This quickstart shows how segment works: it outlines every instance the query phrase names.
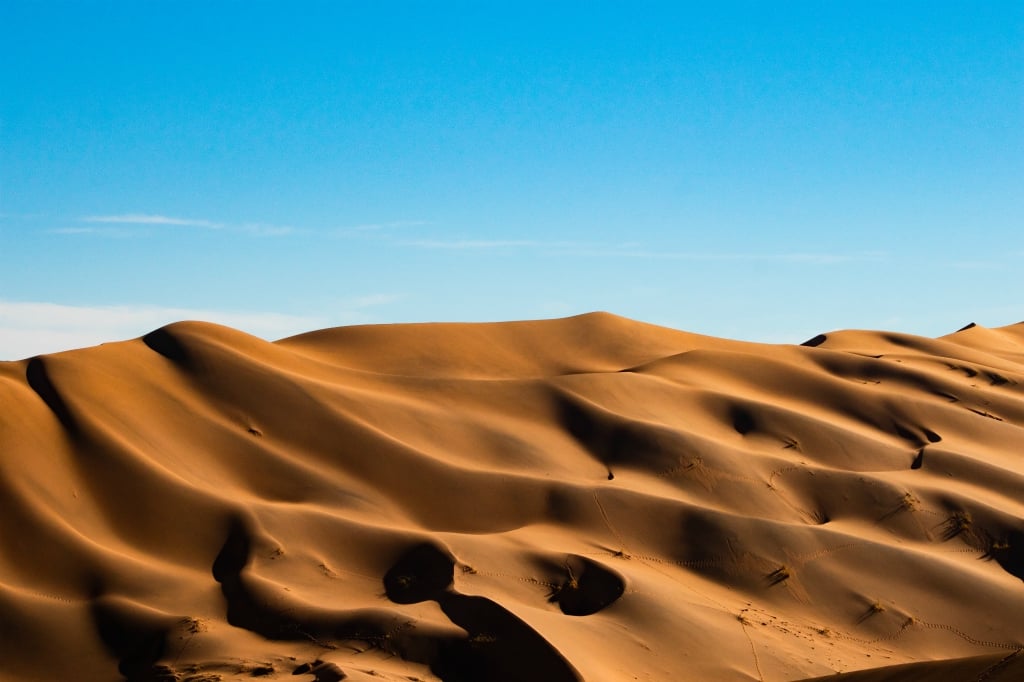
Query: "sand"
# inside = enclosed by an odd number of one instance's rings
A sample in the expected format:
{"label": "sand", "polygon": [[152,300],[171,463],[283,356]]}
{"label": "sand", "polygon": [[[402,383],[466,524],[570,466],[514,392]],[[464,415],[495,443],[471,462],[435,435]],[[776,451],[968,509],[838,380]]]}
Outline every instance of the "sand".
{"label": "sand", "polygon": [[129,341],[0,364],[0,680],[529,680],[870,681],[1024,680],[1024,323],[995,329],[973,326],[937,339],[885,332],[839,331],[796,345],[765,345],[710,338],[598,313],[559,320],[486,324],[381,325],[330,329],[270,343],[221,326],[188,321]]}

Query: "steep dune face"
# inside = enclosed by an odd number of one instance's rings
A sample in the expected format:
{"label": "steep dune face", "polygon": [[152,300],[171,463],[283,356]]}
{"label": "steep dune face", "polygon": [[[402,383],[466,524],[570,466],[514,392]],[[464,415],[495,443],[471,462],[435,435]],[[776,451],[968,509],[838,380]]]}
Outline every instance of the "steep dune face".
{"label": "steep dune face", "polygon": [[[866,669],[848,679],[1017,679],[1024,629],[1024,326],[968,329],[937,339],[861,330],[827,333],[801,346],[762,345],[714,339],[598,314],[542,322],[372,326],[324,330],[271,344],[216,325],[179,322],[134,341],[0,364],[0,680],[158,680],[309,679],[322,680],[797,680]],[[886,666],[940,660],[908,670]]]}

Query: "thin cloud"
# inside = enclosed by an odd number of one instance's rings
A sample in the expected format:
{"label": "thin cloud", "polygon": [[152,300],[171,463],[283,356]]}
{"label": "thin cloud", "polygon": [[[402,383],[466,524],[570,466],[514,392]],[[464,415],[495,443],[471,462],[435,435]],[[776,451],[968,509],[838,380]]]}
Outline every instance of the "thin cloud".
{"label": "thin cloud", "polygon": [[254,223],[250,223],[239,226],[236,228],[228,227],[232,229],[251,235],[269,237],[286,236],[298,233],[300,230],[291,226],[282,226]]}
{"label": "thin cloud", "polygon": [[48,230],[48,232],[58,234],[93,234],[106,231],[106,228],[88,227],[65,227],[63,228],[57,228]]}
{"label": "thin cloud", "polygon": [[322,317],[294,315],[271,312],[246,312],[169,307],[150,305],[80,306],[45,302],[17,302],[0,300],[0,359],[15,359],[137,337],[171,322],[183,320],[201,320],[229,326],[266,339],[275,339],[329,326],[333,322]]}
{"label": "thin cloud", "polygon": [[329,230],[328,234],[339,237],[382,238],[390,238],[392,232],[406,230],[430,224],[427,220],[400,220],[377,223],[366,223],[334,228]]}
{"label": "thin cloud", "polygon": [[163,225],[201,227],[211,229],[221,229],[224,224],[202,219],[190,219],[151,214],[120,214],[118,215],[110,215],[88,216],[81,218],[83,222],[91,223],[114,224],[147,225]]}
{"label": "thin cloud", "polygon": [[422,240],[403,240],[396,243],[402,246],[429,249],[467,250],[474,249],[494,249],[536,247],[542,246],[542,242],[530,240],[442,240],[424,239]]}
{"label": "thin cloud", "polygon": [[784,262],[822,265],[839,263],[883,260],[886,255],[878,253],[839,254],[806,252],[753,253],[749,252],[698,252],[658,251],[642,249],[602,249],[584,249],[573,251],[571,255],[598,257],[688,261],[701,262]]}
{"label": "thin cloud", "polygon": [[119,237],[133,236],[139,233],[135,230],[112,227],[64,227],[47,230],[47,233],[63,235],[95,235]]}
{"label": "thin cloud", "polygon": [[591,242],[502,239],[462,239],[454,240],[434,239],[396,240],[397,245],[416,248],[440,250],[482,250],[527,249],[562,257],[586,257],[715,262],[779,262],[819,265],[884,260],[885,254],[881,252],[867,252],[851,254],[800,252],[757,253],[751,252],[693,252],[650,249],[636,242],[613,244],[604,244]]}
{"label": "thin cloud", "polygon": [[203,219],[190,219],[151,214],[125,214],[121,215],[106,215],[88,216],[81,218],[81,222],[91,224],[86,226],[65,227],[48,230],[49,233],[68,235],[126,236],[152,234],[152,229],[165,226],[180,227],[196,227],[211,230],[220,230],[254,236],[265,237],[275,237],[291,235],[301,231],[294,227],[259,223],[227,224]]}

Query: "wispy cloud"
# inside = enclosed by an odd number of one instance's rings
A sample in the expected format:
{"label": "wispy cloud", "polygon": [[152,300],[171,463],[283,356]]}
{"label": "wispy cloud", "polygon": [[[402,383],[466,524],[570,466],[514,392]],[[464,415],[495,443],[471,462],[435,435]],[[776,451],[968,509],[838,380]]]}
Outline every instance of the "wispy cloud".
{"label": "wispy cloud", "polygon": [[704,262],[782,262],[821,265],[851,262],[876,261],[885,260],[886,254],[878,252],[843,254],[807,252],[697,252],[627,248],[583,248],[572,251],[572,255],[595,257]]}
{"label": "wispy cloud", "polygon": [[0,360],[11,360],[138,337],[169,323],[184,320],[199,320],[225,325],[268,340],[273,340],[341,324],[363,324],[381,321],[369,310],[403,300],[407,295],[399,293],[370,293],[341,300],[331,308],[330,316],[289,314],[266,311],[241,311],[150,305],[71,305],[48,302],[0,301]]}
{"label": "wispy cloud", "polygon": [[80,227],[64,227],[47,230],[50,234],[71,235],[97,235],[113,237],[123,237],[134,236],[138,234],[136,230],[120,227]]}
{"label": "wispy cloud", "polygon": [[93,345],[110,341],[137,337],[171,322],[183,320],[201,320],[226,325],[266,339],[275,339],[324,327],[339,322],[321,317],[285,314],[273,312],[249,312],[169,307],[150,305],[79,306],[44,302],[17,302],[0,300],[0,359],[15,359]]}
{"label": "wispy cloud", "polygon": [[542,245],[542,242],[531,240],[477,240],[473,239],[453,240],[421,239],[417,240],[401,240],[396,243],[402,246],[429,249],[465,250],[474,249],[499,249],[512,248],[535,247]]}
{"label": "wispy cloud", "polygon": [[91,234],[104,231],[106,228],[90,227],[65,227],[63,228],[56,228],[49,230],[49,232],[59,234]]}
{"label": "wispy cloud", "polygon": [[58,228],[47,230],[50,234],[73,235],[89,235],[109,237],[142,236],[152,236],[153,230],[165,227],[190,227],[262,237],[278,237],[296,234],[303,231],[294,227],[261,223],[248,223],[234,224],[217,222],[205,219],[183,218],[152,214],[135,213],[131,214],[103,215],[85,216],[78,220],[85,225]]}
{"label": "wispy cloud", "polygon": [[328,235],[344,238],[351,238],[355,237],[362,238],[387,239],[392,238],[395,231],[400,232],[430,224],[427,220],[398,220],[375,223],[364,223],[338,227],[328,230]]}
{"label": "wispy cloud", "polygon": [[223,228],[223,224],[203,219],[192,219],[150,214],[125,214],[89,216],[82,218],[83,222],[90,223],[113,224],[186,226],[214,229]]}
{"label": "wispy cloud", "polygon": [[271,237],[293,235],[302,231],[292,226],[283,226],[255,223],[248,223],[235,227],[228,226],[229,228],[250,235]]}
{"label": "wispy cloud", "polygon": [[882,252],[867,252],[847,254],[812,252],[709,252],[661,250],[650,248],[635,242],[615,244],[573,241],[551,241],[524,239],[416,239],[412,240],[395,240],[396,245],[415,248],[443,250],[485,250],[526,249],[541,253],[558,256],[585,258],[614,258],[706,262],[779,262],[815,265],[884,260],[886,254]]}

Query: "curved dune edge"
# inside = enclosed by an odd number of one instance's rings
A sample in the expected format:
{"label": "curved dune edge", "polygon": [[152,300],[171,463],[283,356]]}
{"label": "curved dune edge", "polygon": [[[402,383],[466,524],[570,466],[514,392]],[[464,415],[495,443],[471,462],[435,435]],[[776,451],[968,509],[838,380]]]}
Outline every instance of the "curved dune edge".
{"label": "curved dune edge", "polygon": [[[0,680],[319,680],[801,680],[872,668],[870,675],[849,680],[948,679],[952,665],[965,679],[1000,680],[1019,668],[1024,626],[1024,323],[990,330],[975,325],[937,339],[885,332],[843,331],[819,335],[802,346],[754,344],[689,334],[600,313],[558,320],[481,324],[384,325],[329,329],[271,343],[214,324],[179,322],[132,341],[0,364]],[[923,677],[892,677],[885,667],[908,663]]]}

